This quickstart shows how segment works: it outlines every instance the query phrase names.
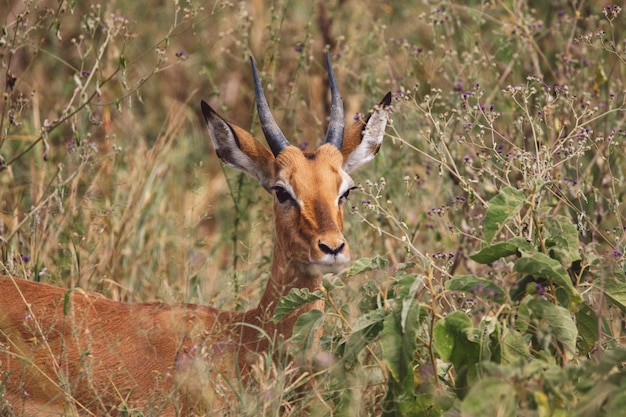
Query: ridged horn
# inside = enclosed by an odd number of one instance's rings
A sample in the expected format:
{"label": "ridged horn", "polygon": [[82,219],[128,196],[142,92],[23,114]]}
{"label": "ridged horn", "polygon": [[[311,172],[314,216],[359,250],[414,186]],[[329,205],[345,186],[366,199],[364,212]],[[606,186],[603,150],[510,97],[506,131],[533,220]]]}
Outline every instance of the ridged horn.
{"label": "ridged horn", "polygon": [[342,149],[344,130],[344,109],[342,100],[331,65],[330,53],[326,51],[326,61],[328,69],[329,84],[331,92],[331,106],[329,123],[327,132],[325,142],[332,144],[340,150]]}
{"label": "ridged horn", "polygon": [[252,71],[257,109],[258,113],[264,135],[273,154],[276,158],[283,149],[290,145],[290,144],[278,126],[272,115],[265,97],[258,74],[254,59],[251,55],[250,59]]}

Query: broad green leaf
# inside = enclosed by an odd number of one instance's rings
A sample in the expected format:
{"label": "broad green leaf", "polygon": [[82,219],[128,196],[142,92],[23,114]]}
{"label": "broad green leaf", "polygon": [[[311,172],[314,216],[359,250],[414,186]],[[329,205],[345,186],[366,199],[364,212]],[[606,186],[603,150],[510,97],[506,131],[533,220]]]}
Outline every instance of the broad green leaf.
{"label": "broad green leaf", "polygon": [[604,293],[607,298],[611,303],[619,308],[622,312],[626,313],[626,283],[621,279],[611,277],[604,280],[603,285],[597,285]]}
{"label": "broad green leaf", "polygon": [[352,329],[353,334],[354,333],[370,327],[377,324],[381,324],[389,313],[388,310],[381,309],[377,309],[369,312],[358,317],[358,318]]}
{"label": "broad green leaf", "polygon": [[467,332],[473,330],[473,325],[471,319],[463,312],[459,311],[455,311],[443,319],[437,322],[433,330],[433,339],[435,349],[442,359],[447,362],[452,362],[455,354],[455,350],[459,350],[467,341]]}
{"label": "broad green leaf", "polygon": [[544,222],[543,227],[545,238],[545,245],[553,258],[557,260],[566,267],[569,267],[572,263],[581,259],[580,250],[580,246],[578,232],[574,224],[564,216],[547,217]]}
{"label": "broad green leaf", "polygon": [[528,241],[521,237],[515,237],[505,242],[501,242],[484,248],[478,252],[470,256],[470,259],[481,264],[490,264],[499,259],[509,256],[519,254],[521,249],[525,251],[531,251],[532,247]]}
{"label": "broad green leaf", "polygon": [[401,364],[403,355],[402,348],[402,332],[395,314],[389,314],[384,322],[380,341],[383,359],[385,362],[393,378],[397,381],[401,381]]}
{"label": "broad green leaf", "polygon": [[[414,353],[417,348],[417,326],[420,306],[415,303],[408,313],[408,318],[405,332],[400,323],[401,318],[394,314],[388,314],[384,321],[382,330],[380,336],[380,342],[383,358],[393,377],[397,382],[408,382],[412,388],[413,382],[413,363]],[[408,377],[411,381],[406,381]]]}
{"label": "broad green leaf", "polygon": [[435,350],[444,361],[452,363],[458,376],[455,382],[456,386],[463,390],[467,388],[470,384],[469,380],[474,380],[477,374],[477,369],[476,365],[480,362],[481,355],[480,336],[475,329],[469,316],[465,313],[461,311],[455,311],[443,319],[437,322],[433,330],[433,339]]}
{"label": "broad green leaf", "polygon": [[489,201],[489,205],[486,213],[484,227],[484,237],[486,242],[490,243],[499,230],[504,226],[505,222],[521,209],[525,201],[523,192],[512,187],[508,187],[500,190],[500,192]]}
{"label": "broad green leaf", "polygon": [[530,351],[527,344],[524,339],[523,335],[516,330],[505,328],[501,340],[501,357],[502,363],[519,363],[520,359],[524,361],[528,360],[530,357]]}
{"label": "broad green leaf", "polygon": [[406,283],[410,282],[410,285],[406,294],[402,299],[401,322],[402,331],[405,332],[406,330],[406,323],[408,315],[412,307],[417,304],[415,297],[416,293],[423,281],[423,275],[410,274],[402,278]]}
{"label": "broad green leaf", "polygon": [[[417,338],[420,322],[420,315],[422,308],[416,301],[410,305],[405,317],[394,314],[387,315],[383,324],[383,329],[380,334],[380,345],[384,360],[392,375],[396,381],[401,382],[410,377],[410,385],[413,386],[413,363],[417,346]],[[401,320],[405,320],[404,326]]]}
{"label": "broad green leaf", "polygon": [[489,280],[472,275],[459,275],[461,276],[456,276],[445,282],[445,288],[451,291],[455,291],[466,292],[487,297],[493,299],[498,302],[503,302],[505,298],[504,295],[504,291],[496,284]]}
{"label": "broad green leaf", "polygon": [[507,381],[499,378],[487,377],[474,384],[467,395],[461,403],[461,414],[465,416],[496,417],[516,417],[518,410],[516,398],[516,388]]}
{"label": "broad green leaf", "polygon": [[579,354],[585,355],[591,351],[595,346],[598,340],[598,320],[595,312],[587,303],[582,303],[579,310],[576,314],[576,322],[579,336],[578,341]]}
{"label": "broad green leaf", "polygon": [[359,317],[350,334],[337,351],[344,359],[344,366],[348,368],[352,366],[358,355],[364,347],[378,336],[383,327],[383,323],[386,317],[390,313],[388,310],[378,309]]}
{"label": "broad green leaf", "polygon": [[540,298],[529,299],[526,304],[531,312],[531,318],[535,323],[535,327],[539,331],[549,332],[550,337],[559,341],[567,353],[572,354],[576,353],[576,343],[578,332],[570,312],[567,309]]}
{"label": "broad green leaf", "polygon": [[568,274],[559,261],[551,258],[543,253],[534,253],[532,254],[523,256],[515,262],[514,269],[518,272],[532,275],[537,278],[542,277],[547,279],[553,284],[563,289],[569,297],[569,306],[572,310],[581,300],[581,295],[574,286]]}
{"label": "broad green leaf", "polygon": [[617,387],[614,391],[606,407],[607,411],[606,416],[614,416],[623,415],[626,409],[626,387]]}
{"label": "broad green leaf", "polygon": [[323,323],[324,315],[320,310],[314,309],[299,317],[294,325],[293,334],[291,340],[301,350],[312,346],[315,340],[315,336],[318,330]]}
{"label": "broad green leaf", "polygon": [[500,347],[498,341],[500,325],[499,321],[493,318],[486,318],[481,320],[476,330],[472,332],[472,341],[475,336],[478,341],[479,339],[480,353],[480,361],[496,361],[500,362]]}
{"label": "broad green leaf", "polygon": [[349,277],[365,272],[373,270],[378,270],[382,269],[387,266],[387,261],[383,256],[377,256],[373,258],[362,258],[355,260],[345,275]]}
{"label": "broad green leaf", "polygon": [[[609,349],[604,352],[600,361],[597,365],[596,372],[603,375],[609,375],[614,369],[617,364],[626,362],[626,347],[620,346],[621,347]],[[624,374],[624,369],[621,369],[620,373]]]}
{"label": "broad green leaf", "polygon": [[468,336],[474,329],[473,323],[468,315],[461,311],[455,311],[436,323],[433,334],[435,344],[435,348],[444,361],[452,361],[456,351],[468,342]]}
{"label": "broad green leaf", "polygon": [[295,310],[297,308],[311,302],[323,299],[323,294],[318,291],[312,293],[307,288],[301,289],[293,287],[287,295],[280,298],[278,304],[275,309],[273,317],[273,321],[276,323],[283,319],[288,314]]}

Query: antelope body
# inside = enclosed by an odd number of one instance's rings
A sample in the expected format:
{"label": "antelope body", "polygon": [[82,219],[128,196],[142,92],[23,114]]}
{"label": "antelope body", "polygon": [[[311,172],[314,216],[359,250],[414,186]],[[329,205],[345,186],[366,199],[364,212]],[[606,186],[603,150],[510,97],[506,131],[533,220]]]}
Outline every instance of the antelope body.
{"label": "antelope body", "polygon": [[[164,416],[193,414],[197,410],[216,409],[231,379],[241,377],[276,338],[289,339],[298,316],[312,309],[323,309],[323,301],[310,303],[294,311],[277,323],[272,320],[277,301],[293,288],[320,289],[323,274],[339,272],[350,259],[349,247],[343,236],[343,203],[354,184],[348,173],[372,159],[380,147],[388,115],[390,93],[364,122],[360,120],[344,133],[343,106],[327,54],[332,106],[326,142],[313,152],[304,152],[290,145],[273,118],[264,96],[255,65],[251,59],[257,106],[262,128],[270,148],[266,149],[247,131],[225,120],[203,101],[201,107],[216,153],[222,161],[255,177],[265,189],[274,194],[275,242],[270,279],[257,308],[243,312],[227,312],[192,304],[133,303],[115,302],[104,297],[0,275],[0,415],[10,412],[30,416],[87,415],[116,415],[124,411],[140,410],[145,415]],[[210,381],[209,387],[197,381]]]}

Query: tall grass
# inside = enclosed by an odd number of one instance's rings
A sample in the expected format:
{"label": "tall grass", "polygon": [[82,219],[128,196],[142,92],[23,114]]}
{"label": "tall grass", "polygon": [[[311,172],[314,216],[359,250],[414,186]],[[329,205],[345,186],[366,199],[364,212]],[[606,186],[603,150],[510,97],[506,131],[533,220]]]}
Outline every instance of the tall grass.
{"label": "tall grass", "polygon": [[393,121],[376,162],[354,176],[361,184],[348,205],[346,235],[357,259],[350,271],[325,283],[326,313],[302,317],[293,342],[294,352],[305,347],[307,333],[323,326],[322,351],[316,355],[318,367],[305,374],[288,364],[264,359],[255,370],[255,388],[242,391],[232,415],[298,414],[303,408],[315,415],[613,415],[625,398],[622,380],[624,300],[624,163],[626,54],[624,13],[619,6],[592,2],[387,2],[254,1],[248,2],[76,2],[4,2],[0,8],[3,19],[0,37],[4,98],[0,112],[0,272],[69,287],[77,286],[125,301],[199,302],[225,309],[244,309],[255,305],[268,275],[272,245],[270,197],[247,177],[219,165],[197,112],[202,97],[233,121],[258,135],[247,57],[254,54],[277,121],[292,143],[313,149],[323,137],[329,106],[324,85],[323,51],[330,46],[348,118],[358,117],[390,90],[394,93]]}

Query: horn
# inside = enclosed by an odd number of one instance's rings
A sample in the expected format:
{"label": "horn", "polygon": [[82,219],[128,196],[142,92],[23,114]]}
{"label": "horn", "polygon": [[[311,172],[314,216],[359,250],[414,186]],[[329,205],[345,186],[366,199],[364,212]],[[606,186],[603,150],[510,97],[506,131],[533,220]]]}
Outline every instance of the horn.
{"label": "horn", "polygon": [[331,106],[329,123],[325,143],[329,143],[341,150],[343,142],[344,128],[344,110],[342,100],[331,65],[330,54],[327,50],[326,55],[326,61],[328,69],[329,84],[331,92]]}
{"label": "horn", "polygon": [[288,141],[278,126],[271,113],[262,88],[255,63],[254,59],[251,55],[250,59],[252,71],[257,109],[263,132],[270,149],[276,158],[284,148],[290,145]]}

